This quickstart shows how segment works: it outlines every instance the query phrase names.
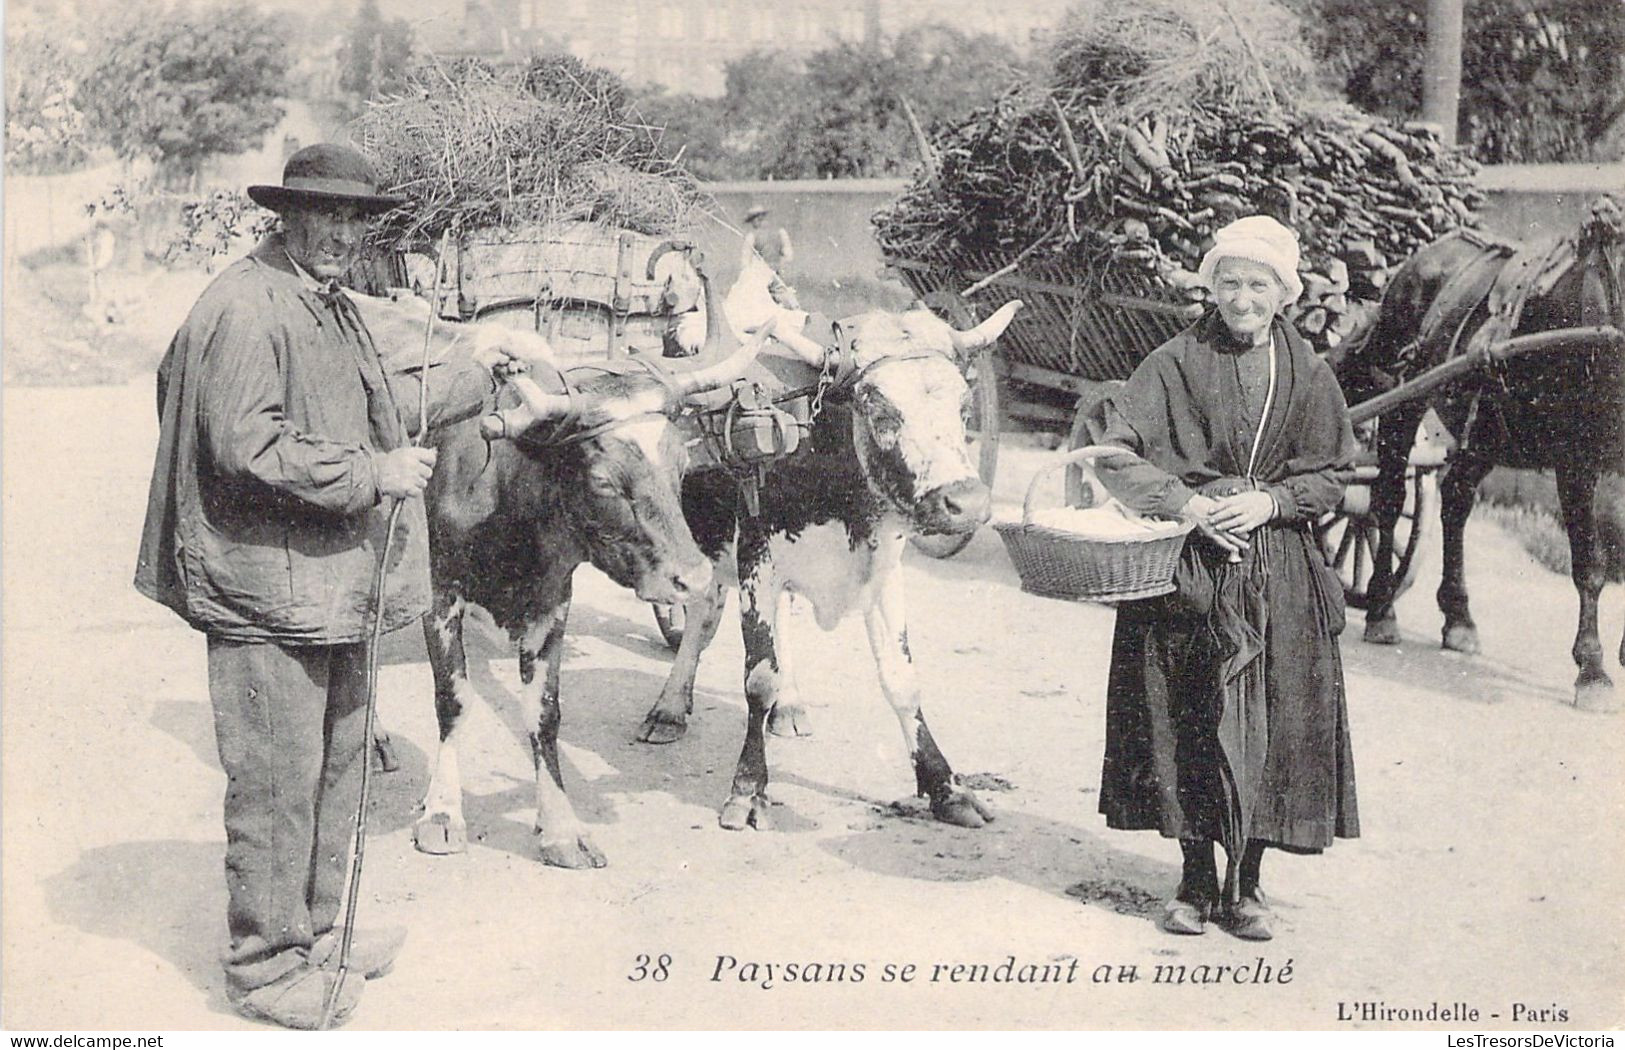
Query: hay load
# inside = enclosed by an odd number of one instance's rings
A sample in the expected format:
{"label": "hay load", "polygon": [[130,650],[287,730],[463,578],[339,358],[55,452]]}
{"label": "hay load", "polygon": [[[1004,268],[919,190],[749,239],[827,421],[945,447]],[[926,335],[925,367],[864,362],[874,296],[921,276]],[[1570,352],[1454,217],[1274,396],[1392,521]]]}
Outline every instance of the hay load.
{"label": "hay load", "polygon": [[1340,344],[1367,318],[1392,267],[1438,236],[1475,220],[1474,164],[1423,124],[1395,125],[1333,101],[1322,91],[1294,14],[1275,0],[1096,0],[1073,9],[1056,36],[1048,82],[1019,84],[994,103],[933,131],[933,160],[902,196],[874,217],[878,239],[887,255],[949,263],[970,253],[1066,263],[1087,280],[1110,269],[1138,269],[1198,300],[1195,271],[1215,229],[1245,214],[1268,213],[1295,227],[1302,241],[1305,294],[1294,310],[1300,329],[1323,350]]}
{"label": "hay load", "polygon": [[599,359],[631,350],[659,354],[670,315],[692,307],[700,295],[697,279],[680,254],[665,255],[657,273],[645,272],[661,241],[690,235],[701,214],[699,188],[691,176],[662,150],[658,129],[642,123],[620,78],[570,56],[544,56],[519,69],[496,68],[472,59],[420,68],[403,94],[369,104],[355,135],[377,167],[385,190],[407,197],[408,203],[383,217],[377,235],[390,247],[406,253],[407,281],[422,290],[432,287],[435,262],[429,257],[447,232],[453,244],[442,310],[468,318],[501,311],[516,323],[539,326],[564,357]]}
{"label": "hay load", "polygon": [[385,218],[383,233],[399,245],[422,248],[446,231],[519,230],[579,221],[661,237],[687,232],[697,219],[700,193],[694,179],[662,150],[658,130],[641,121],[620,78],[570,56],[543,56],[521,69],[501,69],[473,59],[419,68],[403,94],[371,103],[356,125],[356,138],[377,167],[384,187],[411,202]]}

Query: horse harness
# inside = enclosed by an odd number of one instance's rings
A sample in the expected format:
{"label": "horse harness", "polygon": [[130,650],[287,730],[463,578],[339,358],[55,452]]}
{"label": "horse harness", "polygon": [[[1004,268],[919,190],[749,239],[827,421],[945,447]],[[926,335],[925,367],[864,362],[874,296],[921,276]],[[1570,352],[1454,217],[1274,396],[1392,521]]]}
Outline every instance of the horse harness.
{"label": "horse harness", "polygon": [[[1418,355],[1425,361],[1447,361],[1462,353],[1477,358],[1479,371],[1505,395],[1510,393],[1505,362],[1494,354],[1493,349],[1513,337],[1529,299],[1546,295],[1582,256],[1579,231],[1551,246],[1528,246],[1489,238],[1475,230],[1462,230],[1452,235],[1478,248],[1480,252],[1446,281],[1434,297],[1419,326],[1418,336],[1395,356],[1401,371]],[[1482,429],[1485,394],[1491,392],[1480,387],[1472,392],[1459,444],[1465,452]],[[1504,434],[1506,427],[1502,409],[1493,397],[1489,404],[1496,417],[1493,422]],[[1602,252],[1605,270],[1612,271],[1612,261]],[[1463,349],[1462,340],[1470,328],[1472,333]],[[1472,329],[1472,321],[1480,316],[1485,319]]]}

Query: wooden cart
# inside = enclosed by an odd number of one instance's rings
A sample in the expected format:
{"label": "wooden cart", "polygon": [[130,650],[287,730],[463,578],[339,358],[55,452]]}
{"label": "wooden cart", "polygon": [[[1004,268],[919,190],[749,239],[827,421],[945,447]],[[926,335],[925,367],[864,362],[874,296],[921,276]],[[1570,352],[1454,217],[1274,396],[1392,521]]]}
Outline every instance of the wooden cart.
{"label": "wooden cart", "polygon": [[[970,368],[975,407],[969,429],[982,479],[991,486],[996,475],[1000,433],[1009,422],[1068,434],[1068,448],[1088,444],[1082,425],[1099,400],[1131,374],[1147,354],[1202,315],[1206,307],[1147,275],[1110,269],[1095,277],[1067,263],[1026,264],[1013,271],[998,257],[968,253],[947,260],[888,259],[888,266],[927,305],[958,327],[967,327],[1004,302],[1020,298],[1027,306]],[[1376,542],[1376,524],[1370,513],[1370,484],[1378,473],[1374,445],[1368,444],[1340,510],[1319,523],[1318,532],[1328,560],[1339,573],[1350,605],[1364,609]],[[1396,530],[1396,581],[1401,592],[1413,582],[1417,566],[1415,558],[1436,501],[1436,471],[1445,461],[1435,442],[1422,434],[1407,475],[1407,500]],[[951,557],[970,541],[965,537],[916,537],[915,546],[935,557]],[[1080,502],[1082,477],[1073,469],[1066,476],[1066,502]]]}

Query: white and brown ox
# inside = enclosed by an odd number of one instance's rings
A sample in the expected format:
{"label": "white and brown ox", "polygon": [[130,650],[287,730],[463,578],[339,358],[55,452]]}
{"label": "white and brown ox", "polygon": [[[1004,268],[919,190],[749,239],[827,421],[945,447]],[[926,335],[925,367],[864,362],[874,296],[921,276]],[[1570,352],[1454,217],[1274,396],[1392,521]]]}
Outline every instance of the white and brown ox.
{"label": "white and brown ox", "polygon": [[[563,789],[557,747],[560,722],[559,673],[575,568],[588,561],[648,602],[679,603],[708,587],[713,567],[696,546],[679,507],[679,486],[688,461],[685,444],[673,421],[686,399],[725,386],[745,372],[766,335],[746,346],[723,347],[721,329],[714,330],[702,364],[660,377],[638,365],[623,371],[594,366],[567,369],[551,377],[561,390],[546,392],[524,375],[509,380],[521,402],[483,420],[469,420],[434,431],[429,442],[440,454],[426,494],[434,600],[423,624],[434,680],[440,748],[414,835],[418,849],[434,854],[466,850],[457,744],[467,705],[476,695],[469,681],[462,632],[467,603],[479,604],[514,638],[536,771],[537,825],[541,858],[551,866],[602,867],[606,859],[586,835]],[[520,335],[496,326],[479,326],[505,334],[480,337],[507,341]]]}
{"label": "white and brown ox", "polygon": [[908,644],[901,556],[910,533],[949,534],[974,530],[990,517],[990,494],[967,455],[964,415],[969,392],[960,367],[966,355],[996,339],[1021,305],[1011,302],[971,331],[959,332],[926,310],[865,313],[834,326],[839,349],[827,352],[814,340],[787,330],[776,337],[798,353],[798,361],[764,355],[758,366],[771,366],[787,390],[817,390],[828,379],[807,441],[768,468],[760,492],[760,514],[743,514],[733,480],[718,471],[697,471],[684,480],[683,509],[700,547],[719,567],[711,583],[687,602],[686,627],[670,677],[640,730],[640,739],[657,744],[676,740],[686,729],[698,659],[717,629],[727,583],[739,586],[745,658],[746,736],[729,796],[719,822],[730,829],[769,827],[765,732],[795,733],[798,714],[783,698],[785,662],[777,624],[781,592],[794,592],[811,604],[819,626],[830,629],[851,611],[862,614],[883,690],[901,724],[919,792],[939,820],[973,828],[993,819],[985,804],[959,785],[925,722]]}

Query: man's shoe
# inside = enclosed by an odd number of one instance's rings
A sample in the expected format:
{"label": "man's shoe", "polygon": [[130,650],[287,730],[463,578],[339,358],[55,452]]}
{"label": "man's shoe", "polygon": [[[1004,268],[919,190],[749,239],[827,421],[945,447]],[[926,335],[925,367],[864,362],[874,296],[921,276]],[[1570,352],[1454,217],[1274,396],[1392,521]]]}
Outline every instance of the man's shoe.
{"label": "man's shoe", "polygon": [[[316,1029],[321,1023],[323,1010],[335,975],[307,964],[271,983],[245,992],[228,994],[232,1005],[243,1016],[293,1029]],[[358,1003],[365,981],[346,980],[339,994],[331,1023],[335,1028],[348,1019]]]}
{"label": "man's shoe", "polygon": [[1227,914],[1226,928],[1233,936],[1250,941],[1267,941],[1273,938],[1274,915],[1265,900],[1261,891],[1255,891],[1254,895],[1242,898]]}
{"label": "man's shoe", "polygon": [[1206,922],[1209,912],[1207,905],[1174,898],[1165,904],[1160,926],[1166,932],[1182,935],[1200,935],[1206,933]]}
{"label": "man's shoe", "polygon": [[[374,928],[357,928],[353,936],[349,961],[349,972],[360,974],[369,980],[381,978],[390,973],[407,936],[405,927],[387,926]],[[332,929],[317,938],[309,954],[310,963],[326,972],[337,972],[342,934],[341,929]]]}

